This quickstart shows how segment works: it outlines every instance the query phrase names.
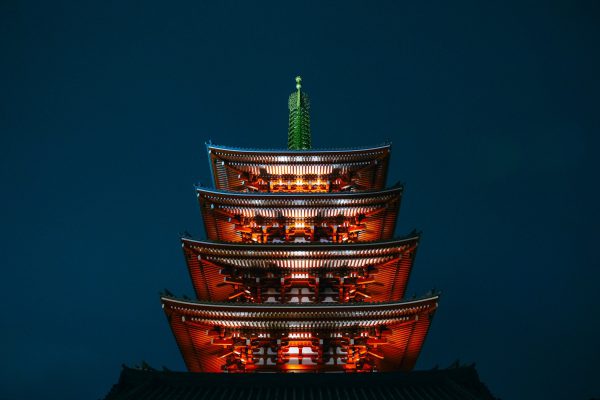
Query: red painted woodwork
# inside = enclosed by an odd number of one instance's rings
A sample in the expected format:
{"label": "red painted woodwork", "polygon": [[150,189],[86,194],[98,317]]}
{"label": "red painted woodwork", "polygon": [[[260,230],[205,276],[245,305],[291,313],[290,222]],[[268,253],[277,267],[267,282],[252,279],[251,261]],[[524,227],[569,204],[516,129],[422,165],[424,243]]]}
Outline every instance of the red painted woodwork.
{"label": "red painted woodwork", "polygon": [[407,371],[413,368],[425,338],[431,320],[437,308],[438,295],[422,299],[402,302],[359,304],[338,304],[325,307],[316,305],[257,305],[216,303],[178,300],[167,297],[162,298],[163,306],[189,371],[202,372],[308,371],[323,372],[343,371],[350,372],[364,372],[400,370]]}
{"label": "red painted woodwork", "polygon": [[414,300],[403,300],[421,236],[416,233],[394,240],[395,227],[403,192],[402,185],[385,189],[390,145],[364,149],[324,151],[271,151],[234,149],[212,145],[207,146],[215,189],[197,188],[197,195],[207,240],[182,239],[182,247],[197,300],[180,300],[169,295],[161,298],[164,310],[187,367],[191,372],[341,372],[410,371],[416,363],[438,303],[438,295]]}

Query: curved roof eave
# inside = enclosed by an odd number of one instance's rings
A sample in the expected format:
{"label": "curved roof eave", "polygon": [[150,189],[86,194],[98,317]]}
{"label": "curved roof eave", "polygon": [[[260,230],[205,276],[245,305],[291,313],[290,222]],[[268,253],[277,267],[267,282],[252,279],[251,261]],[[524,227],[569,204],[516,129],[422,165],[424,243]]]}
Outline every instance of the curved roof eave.
{"label": "curved roof eave", "polygon": [[161,302],[164,303],[178,304],[199,310],[203,309],[218,309],[225,312],[269,312],[273,310],[296,312],[319,310],[335,311],[337,309],[344,312],[353,311],[362,311],[386,309],[398,309],[422,306],[429,304],[433,302],[437,303],[440,297],[440,293],[436,293],[415,299],[387,302],[347,303],[323,304],[297,303],[273,304],[263,303],[257,304],[203,301],[199,300],[188,300],[180,299],[174,296],[161,295]]}
{"label": "curved roof eave", "polygon": [[375,197],[379,195],[402,193],[404,188],[403,184],[397,184],[391,187],[381,190],[371,190],[351,192],[319,193],[297,193],[293,192],[287,193],[275,193],[253,192],[239,192],[227,190],[210,188],[198,186],[196,188],[196,193],[206,193],[228,197],[257,198],[283,198],[287,199],[300,198],[318,198],[331,199],[340,198],[363,197]]}
{"label": "curved roof eave", "polygon": [[263,244],[249,243],[227,242],[222,242],[207,240],[198,240],[182,237],[180,241],[199,246],[218,248],[233,248],[248,251],[259,251],[273,249],[283,249],[287,247],[296,251],[305,251],[325,249],[330,250],[357,250],[366,248],[369,249],[386,248],[399,246],[421,238],[421,231],[416,233],[390,240],[385,240],[370,242],[340,243],[322,243],[318,242],[298,243],[275,243]]}
{"label": "curved roof eave", "polygon": [[387,149],[391,149],[391,143],[385,143],[381,145],[357,148],[346,148],[324,149],[299,150],[279,149],[262,149],[242,148],[231,146],[218,145],[211,143],[206,143],[207,150],[214,149],[243,153],[259,153],[273,155],[284,155],[287,153],[295,155],[300,155],[304,154],[309,155],[317,154],[340,153],[356,153]]}

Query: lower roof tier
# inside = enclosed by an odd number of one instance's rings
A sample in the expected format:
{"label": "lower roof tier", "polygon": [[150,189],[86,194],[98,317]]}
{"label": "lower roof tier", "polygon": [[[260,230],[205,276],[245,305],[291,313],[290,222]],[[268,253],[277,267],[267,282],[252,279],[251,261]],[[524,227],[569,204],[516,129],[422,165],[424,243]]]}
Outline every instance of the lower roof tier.
{"label": "lower roof tier", "polygon": [[234,242],[256,242],[260,243],[283,242],[346,242],[388,240],[393,237],[403,189],[400,186],[380,191],[321,194],[293,194],[243,193],[197,188],[197,194],[207,235],[210,240]]}
{"label": "lower roof tier", "polygon": [[197,298],[210,301],[224,301],[234,299],[256,302],[326,302],[369,301],[373,302],[396,301],[403,299],[419,240],[419,235],[415,233],[405,238],[391,241],[364,243],[338,244],[241,244],[197,241],[184,238],[182,244],[186,260]]}
{"label": "lower roof tier", "polygon": [[453,366],[449,368],[415,371],[407,373],[347,374],[250,374],[246,375],[218,374],[199,374],[186,372],[160,371],[147,366],[135,369],[124,366],[118,381],[104,400],[131,400],[142,399],[165,400],[182,400],[199,399],[203,400],[246,399],[250,400],[273,399],[336,400],[344,399],[411,400],[492,400],[496,399],[481,380],[474,366]]}
{"label": "lower roof tier", "polygon": [[215,372],[226,371],[237,372],[260,371],[375,371],[410,370],[414,367],[438,304],[439,296],[435,295],[417,300],[399,302],[325,305],[265,305],[229,303],[216,303],[180,300],[170,297],[161,297],[163,307],[188,369],[195,372]]}

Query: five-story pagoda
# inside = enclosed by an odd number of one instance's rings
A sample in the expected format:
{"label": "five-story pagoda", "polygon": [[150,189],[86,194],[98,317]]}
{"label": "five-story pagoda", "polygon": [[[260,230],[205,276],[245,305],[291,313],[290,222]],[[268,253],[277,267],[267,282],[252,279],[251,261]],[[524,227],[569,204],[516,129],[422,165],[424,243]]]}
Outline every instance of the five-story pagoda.
{"label": "five-story pagoda", "polygon": [[351,150],[311,150],[311,141],[308,97],[301,89],[301,80],[298,76],[295,92],[289,98],[288,150],[271,151],[239,149],[208,144],[207,149],[214,185],[213,189],[197,187],[197,195],[207,236],[205,242],[183,237],[182,245],[197,300],[184,300],[168,295],[161,296],[162,305],[188,369],[193,372],[335,372],[408,371],[414,367],[438,303],[437,294],[418,299],[404,300],[405,292],[420,236],[414,233],[402,238],[393,238],[403,189],[399,184],[387,189],[385,185],[391,146],[387,145]]}

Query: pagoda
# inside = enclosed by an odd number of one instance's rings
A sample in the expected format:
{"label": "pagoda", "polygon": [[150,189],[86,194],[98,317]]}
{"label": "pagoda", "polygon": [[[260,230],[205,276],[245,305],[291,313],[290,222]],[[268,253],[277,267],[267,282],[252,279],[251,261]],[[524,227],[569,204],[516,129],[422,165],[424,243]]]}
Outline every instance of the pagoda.
{"label": "pagoda", "polygon": [[288,150],[253,150],[206,144],[214,187],[197,187],[196,191],[207,240],[181,239],[183,251],[195,293],[196,300],[177,298],[169,293],[161,296],[162,305],[188,370],[192,372],[346,372],[411,371],[415,365],[438,304],[438,295],[433,293],[421,298],[405,299],[406,289],[420,239],[415,231],[404,237],[394,236],[403,190],[402,185],[385,187],[391,150],[390,144],[346,150],[311,150],[310,103],[297,76],[296,89],[289,97]]}

